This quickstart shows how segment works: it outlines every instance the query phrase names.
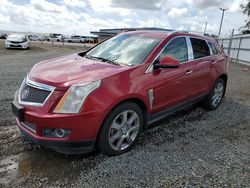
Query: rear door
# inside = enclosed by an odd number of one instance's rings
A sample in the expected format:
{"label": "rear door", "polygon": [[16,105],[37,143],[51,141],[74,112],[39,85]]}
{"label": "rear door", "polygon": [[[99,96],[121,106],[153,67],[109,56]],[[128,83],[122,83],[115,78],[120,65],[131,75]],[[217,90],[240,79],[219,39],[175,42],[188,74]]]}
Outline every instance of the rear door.
{"label": "rear door", "polygon": [[211,56],[211,54],[210,49],[206,41],[202,39],[191,37],[189,38],[193,55],[193,60],[189,61],[190,70],[188,86],[188,94],[189,92],[191,98],[194,98],[207,93],[208,92],[209,92],[210,87],[213,80],[211,76],[211,64],[213,60]]}

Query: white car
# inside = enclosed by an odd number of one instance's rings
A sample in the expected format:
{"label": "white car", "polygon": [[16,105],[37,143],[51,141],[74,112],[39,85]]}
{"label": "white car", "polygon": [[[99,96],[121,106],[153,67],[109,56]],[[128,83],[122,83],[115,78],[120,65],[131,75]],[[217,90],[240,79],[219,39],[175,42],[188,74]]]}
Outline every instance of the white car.
{"label": "white car", "polygon": [[46,39],[44,38],[46,37],[42,36],[33,35],[28,38],[32,41],[43,41]]}
{"label": "white car", "polygon": [[75,43],[84,43],[86,39],[82,36],[74,35],[72,36],[71,37],[66,39],[65,41],[69,42],[70,44],[70,42]]}
{"label": "white car", "polygon": [[18,48],[27,49],[31,46],[30,45],[27,35],[23,34],[12,34],[8,36],[5,42],[5,47],[8,48]]}
{"label": "white car", "polygon": [[49,41],[58,42],[63,42],[65,37],[62,35],[53,35],[55,36],[50,36],[49,39]]}

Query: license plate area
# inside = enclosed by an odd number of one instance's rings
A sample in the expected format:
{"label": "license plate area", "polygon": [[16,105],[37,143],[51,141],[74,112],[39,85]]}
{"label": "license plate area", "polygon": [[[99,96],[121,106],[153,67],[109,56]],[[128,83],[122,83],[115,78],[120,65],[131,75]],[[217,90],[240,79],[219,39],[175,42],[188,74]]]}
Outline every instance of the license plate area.
{"label": "license plate area", "polygon": [[24,120],[24,107],[23,107],[16,102],[14,101],[12,101],[12,110],[13,114],[17,117],[19,121],[23,122]]}

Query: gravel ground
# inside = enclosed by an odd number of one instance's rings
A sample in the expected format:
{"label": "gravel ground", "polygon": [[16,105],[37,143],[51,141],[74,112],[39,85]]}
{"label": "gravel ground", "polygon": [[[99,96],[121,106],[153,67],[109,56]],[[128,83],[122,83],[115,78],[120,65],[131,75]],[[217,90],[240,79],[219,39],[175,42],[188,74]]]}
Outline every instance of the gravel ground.
{"label": "gravel ground", "polygon": [[249,187],[250,183],[250,79],[250,69],[242,71],[240,65],[230,63],[230,75],[226,97],[219,108],[215,111],[207,111],[197,105],[177,113],[153,125],[148,131],[143,133],[137,145],[131,152],[115,157],[107,157],[97,152],[86,155],[71,156],[60,154],[55,152],[27,142],[20,135],[10,109],[10,102],[16,90],[29,69],[37,62],[41,60],[75,52],[84,49],[73,47],[52,47],[48,45],[34,44],[30,50],[6,50],[3,46],[3,41],[0,41],[0,86],[1,90],[0,99],[0,187]]}

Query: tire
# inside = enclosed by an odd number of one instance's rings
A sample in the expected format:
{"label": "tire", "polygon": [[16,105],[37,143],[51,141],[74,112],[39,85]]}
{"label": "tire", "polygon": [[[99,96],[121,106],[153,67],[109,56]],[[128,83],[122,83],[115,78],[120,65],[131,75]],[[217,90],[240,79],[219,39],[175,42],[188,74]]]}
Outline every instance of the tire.
{"label": "tire", "polygon": [[125,102],[114,108],[109,114],[106,118],[101,129],[98,140],[97,145],[98,143],[98,149],[104,154],[108,156],[112,156],[119,155],[123,153],[128,152],[134,145],[137,141],[142,130],[143,124],[144,123],[142,111],[138,105],[132,102]]}
{"label": "tire", "polygon": [[224,80],[220,78],[215,82],[213,87],[206,98],[204,99],[203,103],[203,107],[206,109],[211,110],[215,110],[220,104],[225,93],[226,84]]}

